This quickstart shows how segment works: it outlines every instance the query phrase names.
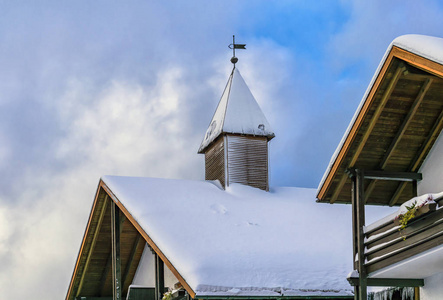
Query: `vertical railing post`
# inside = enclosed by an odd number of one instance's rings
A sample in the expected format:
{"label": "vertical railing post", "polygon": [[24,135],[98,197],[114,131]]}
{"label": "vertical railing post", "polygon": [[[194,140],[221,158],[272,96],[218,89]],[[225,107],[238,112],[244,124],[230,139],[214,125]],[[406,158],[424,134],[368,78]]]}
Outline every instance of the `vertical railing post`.
{"label": "vertical railing post", "polygon": [[116,204],[112,200],[111,211],[111,224],[112,246],[112,275],[113,285],[113,300],[122,300],[121,271],[120,248],[120,211]]}
{"label": "vertical railing post", "polygon": [[163,294],[165,289],[164,278],[164,264],[158,254],[155,254],[155,293],[156,297],[155,300],[160,300],[163,298]]}
{"label": "vertical railing post", "polygon": [[364,237],[365,215],[365,207],[364,184],[364,171],[356,168],[355,173],[355,189],[357,216],[357,240],[358,262],[359,282],[359,286],[358,290],[359,300],[367,300],[367,276],[365,266],[365,252]]}

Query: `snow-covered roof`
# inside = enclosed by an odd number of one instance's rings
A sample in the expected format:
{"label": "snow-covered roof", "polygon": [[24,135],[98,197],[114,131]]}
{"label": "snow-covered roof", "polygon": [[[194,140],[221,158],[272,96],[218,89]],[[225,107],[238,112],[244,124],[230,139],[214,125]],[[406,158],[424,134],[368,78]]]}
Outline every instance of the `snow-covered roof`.
{"label": "snow-covered roof", "polygon": [[394,46],[443,65],[443,38],[422,35],[414,34],[409,34],[398,37],[392,41],[379,64],[375,73],[348,127],[337,148],[332,156],[328,166],[319,184],[317,194],[319,193],[325,182],[327,177],[331,170],[351,131],[365,103],[368,99],[368,96],[377,78],[391,51]]}
{"label": "snow-covered roof", "polygon": [[351,268],[351,246],[347,243],[351,235],[350,212],[348,206],[332,206],[315,204],[315,189],[281,187],[271,188],[269,192],[235,183],[223,190],[215,182],[131,177],[104,176],[102,180],[120,203],[147,234],[198,296],[211,295],[337,295],[353,295],[345,278]]}
{"label": "snow-covered roof", "polygon": [[204,137],[198,152],[202,153],[204,149],[222,133],[242,134],[258,136],[265,136],[272,139],[275,135],[266,118],[244,80],[236,67],[234,67],[229,78],[226,86],[217,108]]}
{"label": "snow-covered roof", "polygon": [[394,46],[396,46],[407,51],[423,57],[441,64],[443,64],[443,38],[421,35],[413,34],[409,34],[398,37],[392,42],[388,50]]}

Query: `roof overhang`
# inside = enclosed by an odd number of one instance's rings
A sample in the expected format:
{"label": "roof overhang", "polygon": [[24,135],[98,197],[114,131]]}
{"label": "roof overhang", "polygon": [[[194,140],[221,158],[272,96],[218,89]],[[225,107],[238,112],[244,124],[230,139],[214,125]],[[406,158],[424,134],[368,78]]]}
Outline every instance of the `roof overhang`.
{"label": "roof overhang", "polygon": [[[442,62],[420,53],[394,41],[385,55],[348,129],[335,153],[319,187],[317,196],[318,202],[331,203],[351,203],[351,180],[347,174],[350,169],[359,169],[396,172],[418,172],[426,157],[442,129],[443,123],[443,66]],[[366,204],[381,205],[399,205],[415,196],[413,182],[402,182],[378,180],[366,180],[365,185]],[[431,38],[437,40],[437,46],[443,46],[442,39]],[[405,41],[404,37],[399,41]]]}
{"label": "roof overhang", "polygon": [[66,297],[66,300],[72,300],[80,296],[112,296],[111,248],[111,214],[110,203],[115,203],[120,210],[122,215],[121,220],[121,241],[120,245],[122,256],[121,260],[123,293],[127,291],[129,286],[132,282],[146,242],[151,248],[161,259],[183,286],[192,298],[195,296],[195,292],[145,231],[106,184],[103,180],[100,180],[93,205],[72,276]]}

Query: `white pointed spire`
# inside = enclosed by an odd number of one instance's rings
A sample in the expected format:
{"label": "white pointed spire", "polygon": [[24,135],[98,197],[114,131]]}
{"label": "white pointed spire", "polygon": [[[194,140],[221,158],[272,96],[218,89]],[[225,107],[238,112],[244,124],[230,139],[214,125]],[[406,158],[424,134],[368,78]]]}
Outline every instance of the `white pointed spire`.
{"label": "white pointed spire", "polygon": [[254,97],[246,84],[237,68],[234,67],[217,108],[210,124],[207,130],[198,152],[203,153],[204,149],[214,141],[220,134],[225,133],[258,136],[265,136],[272,140],[275,135]]}

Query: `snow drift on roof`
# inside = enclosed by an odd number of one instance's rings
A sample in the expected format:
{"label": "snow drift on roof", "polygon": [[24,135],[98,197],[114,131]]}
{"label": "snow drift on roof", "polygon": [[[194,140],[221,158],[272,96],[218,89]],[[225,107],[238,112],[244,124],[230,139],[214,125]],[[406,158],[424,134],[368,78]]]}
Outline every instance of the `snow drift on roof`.
{"label": "snow drift on roof", "polygon": [[317,195],[325,182],[326,178],[328,175],[351,130],[369,94],[371,89],[375,82],[377,77],[381,70],[393,46],[400,48],[443,65],[443,38],[422,35],[410,34],[398,37],[390,44],[383,57],[356,111],[346,131],[334,153],[332,156],[328,166],[318,186]]}
{"label": "snow drift on roof", "polygon": [[267,120],[251,92],[246,84],[237,68],[234,67],[212,120],[206,132],[205,136],[199,149],[199,154],[213,141],[222,133],[244,134],[258,136],[267,136],[269,139],[275,136]]}
{"label": "snow drift on roof", "polygon": [[275,288],[285,289],[287,293],[305,292],[316,289],[315,293],[331,293],[335,295],[349,295],[350,287],[346,280],[346,275],[351,269],[351,232],[350,207],[322,205],[314,203],[315,190],[300,188],[271,188],[269,192],[238,184],[231,184],[226,191],[207,181],[172,180],[148,178],[105,176],[101,179],[110,189],[198,295],[225,293],[231,290],[242,294],[247,293],[247,288],[262,295],[275,292]]}

